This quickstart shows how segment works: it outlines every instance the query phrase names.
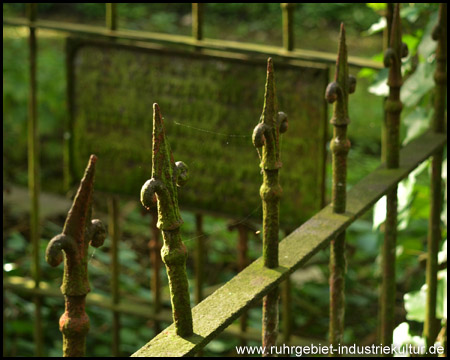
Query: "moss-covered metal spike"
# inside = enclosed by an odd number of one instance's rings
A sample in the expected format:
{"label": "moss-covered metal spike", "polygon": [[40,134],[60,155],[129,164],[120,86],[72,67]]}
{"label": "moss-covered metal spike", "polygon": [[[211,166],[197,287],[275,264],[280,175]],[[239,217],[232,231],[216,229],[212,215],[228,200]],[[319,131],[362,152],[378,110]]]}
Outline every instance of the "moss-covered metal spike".
{"label": "moss-covered metal spike", "polygon": [[141,190],[141,202],[148,210],[156,199],[158,210],[158,220],[157,227],[162,230],[164,244],[161,250],[161,257],[166,266],[169,280],[173,315],[176,331],[179,336],[188,336],[193,334],[192,314],[190,304],[188,281],[186,271],[186,264],[187,252],[180,235],[179,228],[183,222],[179,212],[177,186],[181,186],[188,180],[188,167],[182,162],[174,162],[170,146],[166,139],[163,119],[158,104],[154,103],[153,108],[153,143],[152,166],[152,178],[145,183]]}
{"label": "moss-covered metal spike", "polygon": [[282,112],[278,112],[278,108],[275,87],[273,60],[269,58],[267,64],[267,75],[265,87],[265,94],[263,110],[259,123],[254,129],[252,138],[254,146],[258,148],[262,147],[261,163],[260,166],[263,170],[263,183],[260,189],[260,193],[263,204],[263,254],[265,267],[273,268],[278,266],[278,240],[279,218],[279,200],[281,196],[282,190],[278,180],[278,171],[282,164],[280,158],[279,133],[287,130],[288,123],[286,115]]}
{"label": "moss-covered metal spike", "polygon": [[174,163],[173,156],[169,144],[166,140],[164,126],[162,116],[158,104],[154,104],[153,109],[153,143],[152,166],[152,178],[146,182],[142,188],[141,195],[141,201],[144,207],[149,209],[156,199],[155,195],[158,194],[158,228],[162,230],[172,230],[177,228],[184,223],[179,212],[177,186],[181,186],[188,180],[188,167],[181,161]]}
{"label": "moss-covered metal spike", "polygon": [[[388,84],[389,88],[389,96],[385,102],[386,124],[386,147],[385,160],[387,169],[395,169],[399,167],[400,151],[400,117],[402,109],[402,103],[400,99],[400,90],[402,85],[401,62],[401,58],[408,55],[407,46],[401,42],[402,35],[401,33],[400,4],[396,3],[394,9],[389,48],[385,52],[384,61],[384,65],[389,68]],[[386,202],[386,216],[384,240],[382,250],[382,278],[380,296],[380,323],[379,342],[385,344],[391,344],[393,340],[393,333],[395,322],[396,274],[395,270],[396,258],[397,224],[397,207],[398,203],[397,192],[397,185],[387,193]]]}
{"label": "moss-covered metal spike", "polygon": [[[333,134],[333,138],[331,142],[333,179],[332,184],[332,205],[334,213],[344,213],[346,209],[347,156],[351,145],[347,135],[347,127],[350,122],[348,111],[348,95],[354,92],[356,87],[356,79],[348,74],[348,59],[344,24],[341,25],[337,60],[336,65],[335,81],[329,84],[327,88],[325,97],[329,103],[334,103],[333,116],[330,122],[334,126]],[[330,344],[337,346],[343,339],[345,304],[345,295],[344,291],[345,283],[346,264],[345,251],[345,232],[341,232],[336,238],[331,241],[330,252],[330,321],[329,332]]]}
{"label": "moss-covered metal spike", "polygon": [[328,103],[334,103],[333,110],[333,115],[330,122],[334,127],[334,132],[331,144],[333,168],[332,202],[333,208],[336,213],[341,213],[345,212],[346,202],[346,185],[347,163],[347,157],[350,147],[350,142],[347,137],[347,126],[350,122],[348,111],[348,95],[354,92],[356,88],[356,79],[348,74],[347,50],[344,24],[341,25],[338,54],[336,65],[335,81],[328,85],[325,96]]}
{"label": "moss-covered metal spike", "polygon": [[397,3],[394,8],[394,12],[393,16],[389,47],[385,52],[384,57],[384,66],[390,68],[388,80],[387,84],[391,87],[399,87],[402,85],[401,64],[401,58],[408,56],[408,49],[406,44],[402,43],[402,36],[400,14],[400,5]]}
{"label": "moss-covered metal spike", "polygon": [[106,237],[106,231],[101,221],[96,219],[91,221],[91,208],[95,170],[96,156],[91,155],[88,165],[66,220],[62,233],[56,236],[49,242],[46,252],[46,261],[52,266],[57,266],[65,259],[63,282],[61,290],[65,297],[65,312],[60,319],[60,329],[63,334],[63,356],[85,356],[85,339],[89,329],[89,320],[85,311],[85,297],[90,290],[87,270],[88,256],[88,244],[97,247],[102,245]]}
{"label": "moss-covered metal spike", "polygon": [[447,75],[446,67],[447,69],[447,3],[441,3],[439,9],[439,16],[438,23],[433,30],[432,36],[434,40],[438,42],[436,50],[436,70],[434,76],[436,85],[435,96],[435,114],[432,123],[432,129],[437,132],[441,133],[445,132],[446,106]]}
{"label": "moss-covered metal spike", "polygon": [[271,58],[269,58],[267,64],[267,75],[265,89],[264,105],[259,124],[255,127],[252,138],[254,146],[258,148],[262,148],[261,168],[265,170],[273,170],[281,168],[279,141],[279,133],[282,133],[286,131],[288,127],[288,123],[287,116],[282,112],[278,112],[278,107],[275,88],[273,62]]}
{"label": "moss-covered metal spike", "polygon": [[[260,194],[263,205],[263,252],[264,266],[271,268],[275,268],[279,266],[278,257],[279,208],[279,203],[282,192],[278,177],[278,172],[281,165],[279,140],[280,132],[286,132],[288,125],[287,117],[283,112],[278,112],[278,108],[275,87],[273,63],[270,57],[267,64],[267,76],[265,88],[265,94],[263,111],[260,120],[259,124],[255,127],[252,138],[254,146],[258,148],[262,147],[261,167],[263,171],[263,183],[260,189]],[[271,346],[276,345],[276,341],[278,330],[278,299],[279,295],[278,288],[275,288],[264,297],[263,304],[262,339],[263,344],[267,349]]]}
{"label": "moss-covered metal spike", "polygon": [[338,54],[336,65],[335,81],[328,85],[325,96],[327,101],[330,103],[334,103],[333,116],[330,122],[336,126],[341,126],[346,125],[350,122],[348,114],[348,95],[354,92],[356,88],[356,78],[353,76],[348,74],[348,59],[344,23],[341,24]]}

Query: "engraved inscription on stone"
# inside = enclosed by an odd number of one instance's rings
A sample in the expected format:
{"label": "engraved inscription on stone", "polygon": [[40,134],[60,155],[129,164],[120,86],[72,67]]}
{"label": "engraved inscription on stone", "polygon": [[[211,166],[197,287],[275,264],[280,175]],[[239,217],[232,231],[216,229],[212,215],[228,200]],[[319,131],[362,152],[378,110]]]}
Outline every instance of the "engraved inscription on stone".
{"label": "engraved inscription on stone", "polygon": [[[260,221],[261,215],[259,191],[262,181],[258,154],[252,144],[251,134],[262,113],[266,72],[266,61],[248,62],[189,53],[162,52],[135,47],[75,40],[76,50],[69,52],[69,72],[72,76],[72,145],[70,149],[74,177],[79,178],[83,173],[83,165],[90,154],[94,153],[99,157],[96,175],[96,189],[112,193],[131,195],[138,199],[141,186],[151,175],[152,123],[152,104],[158,102],[165,121],[166,133],[176,161],[181,160],[189,166],[190,178],[179,194],[180,206],[238,218],[249,216],[253,220]],[[281,157],[283,164],[280,174],[280,182],[283,189],[280,212],[281,223],[285,226],[297,226],[321,207],[325,143],[326,110],[323,99],[327,77],[327,70],[280,64],[275,61],[275,77],[279,108],[289,115],[289,129],[281,139]]]}

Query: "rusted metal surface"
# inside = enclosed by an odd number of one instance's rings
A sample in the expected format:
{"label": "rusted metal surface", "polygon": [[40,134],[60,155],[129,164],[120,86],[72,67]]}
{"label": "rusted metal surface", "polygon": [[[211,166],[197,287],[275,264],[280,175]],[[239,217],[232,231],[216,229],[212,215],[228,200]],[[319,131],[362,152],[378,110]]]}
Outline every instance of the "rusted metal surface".
{"label": "rusted metal surface", "polygon": [[[330,204],[280,242],[279,267],[275,269],[269,269],[263,265],[263,257],[258,259],[192,309],[194,324],[194,336],[187,339],[177,336],[173,324],[164,330],[136,352],[133,356],[149,357],[154,356],[189,356],[194,354],[218,335],[247,309],[287,278],[291,273],[305,264],[312,256],[326,247],[330,241],[343,231],[372,207],[376,202],[420,164],[438,149],[443,147],[446,142],[446,134],[437,134],[428,132],[407,145],[401,152],[399,169],[389,170],[382,165],[350,189],[347,195],[347,210],[345,214],[335,214]],[[217,304],[221,304],[221,311],[217,312]]]}
{"label": "rusted metal surface", "polygon": [[[402,104],[400,100],[400,89],[403,81],[401,71],[401,61],[402,57],[406,56],[408,51],[406,46],[402,41],[402,36],[400,14],[400,6],[397,2],[394,9],[389,48],[385,51],[384,60],[385,67],[389,67],[388,83],[389,89],[389,96],[385,103],[386,119],[386,167],[389,169],[395,169],[399,167],[399,157],[400,143],[399,139],[400,131],[400,116],[402,108]],[[397,228],[397,185],[387,195],[387,206],[385,228],[385,234],[382,252],[382,281],[381,288],[380,343],[390,345],[393,341],[395,299],[396,290],[395,281],[396,248]]]}
{"label": "rusted metal surface", "polygon": [[52,266],[57,266],[64,260],[64,273],[61,291],[65,297],[65,312],[60,319],[60,329],[63,335],[63,356],[85,356],[85,341],[89,328],[89,319],[85,311],[85,298],[90,290],[87,269],[89,244],[95,247],[102,246],[106,236],[106,231],[102,223],[97,219],[91,220],[92,208],[91,208],[95,170],[96,156],[91,155],[86,171],[65,222],[62,233],[56,236],[49,242],[46,252],[46,261]]}
{"label": "rusted metal surface", "polygon": [[198,213],[195,215],[196,223],[196,233],[195,264],[195,279],[196,277],[195,286],[195,302],[196,304],[200,303],[203,298],[203,284],[204,262],[205,240],[205,235],[203,231],[203,215]]}
{"label": "rusted metal surface", "polygon": [[[239,273],[249,264],[248,253],[248,239],[250,231],[256,232],[257,230],[252,224],[245,222],[239,221],[236,223],[232,223],[228,225],[228,230],[233,231],[235,228],[238,232],[238,254],[237,267]],[[245,334],[247,331],[248,312],[244,312],[240,318],[240,322],[239,325],[241,334]],[[241,336],[240,345],[242,346],[246,346],[247,342],[245,338]]]}
{"label": "rusted metal surface", "polygon": [[192,315],[190,305],[188,281],[186,271],[187,250],[181,239],[179,229],[183,222],[179,211],[177,186],[182,186],[188,180],[188,168],[182,161],[175,162],[169,144],[166,140],[163,119],[158,104],[153,105],[153,145],[152,168],[152,178],[145,183],[141,190],[141,202],[148,210],[157,199],[158,219],[157,227],[162,231],[164,244],[161,250],[161,257],[167,268],[172,305],[173,317],[177,335],[185,337],[193,334]]}
{"label": "rusted metal surface", "polygon": [[[280,133],[284,133],[288,127],[287,115],[282,112],[278,112],[278,107],[275,89],[275,84],[273,63],[270,57],[267,64],[267,74],[263,112],[259,124],[255,127],[252,138],[254,146],[260,151],[261,161],[260,166],[263,173],[263,183],[260,189],[260,193],[263,205],[263,250],[264,266],[270,268],[274,268],[278,267],[278,253],[279,211],[279,203],[282,192],[278,177],[278,172],[282,165],[280,155],[280,145],[279,141]],[[276,345],[276,341],[278,329],[278,289],[273,289],[263,300],[263,346],[269,347]]]}
{"label": "rusted metal surface", "polygon": [[[428,249],[427,256],[426,281],[427,287],[426,308],[424,328],[424,335],[427,346],[432,346],[440,329],[440,321],[436,318],[437,292],[438,253],[441,240],[441,222],[440,218],[442,207],[442,180],[441,176],[442,172],[443,150],[438,150],[432,158],[431,170],[431,201],[429,221],[429,228],[427,242]],[[436,58],[437,65],[434,77],[436,85],[435,90],[434,116],[431,125],[431,129],[438,133],[445,133],[445,127],[446,96],[447,78],[446,68],[447,62],[447,3],[441,3],[439,10],[439,18],[438,23],[432,32],[433,39],[437,41]]]}
{"label": "rusted metal surface", "polygon": [[281,3],[280,5],[282,10],[282,14],[283,36],[283,46],[285,50],[290,51],[294,50],[294,33],[293,28],[294,22],[293,15],[295,7],[295,3]]}
{"label": "rusted metal surface", "polygon": [[[111,287],[112,303],[115,305],[119,304],[120,300],[119,283],[119,273],[120,265],[118,255],[118,250],[120,238],[119,213],[119,205],[117,197],[109,197],[108,202],[109,223],[108,226],[109,234],[111,241]],[[113,311],[112,336],[112,352],[113,356],[120,356],[120,315],[118,311]]]}
{"label": "rusted metal surface", "polygon": [[[157,209],[155,206],[150,209],[151,217],[151,238],[148,244],[150,252],[150,260],[152,269],[151,282],[150,286],[152,295],[153,305],[153,311],[155,315],[159,313],[162,309],[161,298],[161,281],[160,277],[161,259],[160,231],[157,226],[158,216]],[[154,329],[157,333],[161,331],[160,322],[156,319],[153,325],[154,325]]]}
{"label": "rusted metal surface", "polygon": [[[341,25],[339,44],[336,66],[335,80],[327,88],[325,97],[329,103],[334,103],[333,112],[333,116],[330,122],[334,129],[333,138],[331,142],[333,176],[332,187],[332,207],[334,212],[340,214],[346,212],[346,190],[347,168],[347,156],[351,145],[347,135],[347,127],[350,122],[348,111],[348,95],[355,91],[356,83],[356,78],[349,75],[348,70],[347,53],[347,49],[344,24]],[[345,232],[343,232],[331,241],[330,256],[330,323],[329,332],[330,344],[336,346],[343,343],[343,339],[345,304],[345,295],[344,291],[345,285],[346,262],[345,255]]]}
{"label": "rusted metal surface", "polygon": [[283,343],[289,343],[292,337],[292,330],[293,316],[292,312],[291,289],[291,280],[289,276],[281,285],[281,291],[282,313],[282,327]]}

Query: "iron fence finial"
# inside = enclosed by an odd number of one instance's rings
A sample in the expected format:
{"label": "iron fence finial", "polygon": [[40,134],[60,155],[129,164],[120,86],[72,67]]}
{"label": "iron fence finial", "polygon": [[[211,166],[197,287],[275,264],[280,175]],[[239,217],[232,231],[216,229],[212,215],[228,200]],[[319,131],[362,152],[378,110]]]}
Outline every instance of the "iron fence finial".
{"label": "iron fence finial", "polygon": [[[278,255],[279,211],[279,205],[282,189],[279,183],[279,177],[278,172],[282,165],[280,158],[280,132],[285,132],[288,127],[287,115],[282,112],[278,112],[278,107],[275,88],[273,62],[270,57],[267,62],[267,75],[266,79],[263,111],[259,123],[254,129],[252,138],[254,146],[262,149],[261,161],[260,165],[263,175],[263,183],[260,189],[260,194],[263,206],[263,252],[264,266],[270,268],[275,268],[279,266]],[[277,287],[267,294],[263,300],[263,312],[262,331],[263,345],[267,348],[275,345],[278,331],[278,302],[279,292]]]}
{"label": "iron fence finial", "polygon": [[397,3],[394,8],[391,33],[390,36],[390,40],[388,49],[386,49],[384,56],[384,66],[390,68],[388,80],[388,85],[392,87],[399,87],[402,85],[401,62],[401,58],[408,56],[408,48],[406,44],[402,42],[402,35],[400,13],[400,4]]}
{"label": "iron fence finial", "polygon": [[65,265],[64,269],[63,282],[61,290],[65,297],[65,312],[60,319],[60,329],[63,334],[63,350],[64,356],[84,356],[85,350],[85,338],[89,329],[89,319],[85,311],[85,297],[90,290],[87,269],[89,244],[95,247],[101,246],[106,238],[106,231],[100,220],[95,219],[91,221],[93,187],[95,171],[96,156],[92,154],[79,187],[71,208],[68,213],[62,233],[54,237],[49,243],[46,250],[46,261],[52,266],[58,266],[64,258]]}
{"label": "iron fence finial", "polygon": [[264,102],[263,110],[259,124],[254,128],[252,139],[253,143],[256,148],[262,148],[261,168],[265,170],[273,170],[281,168],[279,141],[279,134],[287,131],[288,126],[288,122],[286,114],[282,112],[278,112],[278,107],[276,95],[274,76],[273,62],[270,57],[267,62],[267,76],[266,80]]}
{"label": "iron fence finial", "polygon": [[152,178],[145,183],[141,190],[141,201],[144,207],[149,208],[157,199],[158,219],[157,227],[162,230],[164,244],[161,250],[161,257],[166,266],[168,275],[174,321],[177,334],[181,336],[190,336],[193,332],[192,316],[190,304],[188,281],[186,271],[186,265],[187,251],[181,239],[179,229],[183,222],[179,211],[177,186],[181,186],[188,180],[188,167],[182,162],[174,162],[173,155],[165,135],[164,123],[159,106],[155,103],[153,107],[153,142],[152,165]]}
{"label": "iron fence finial", "polygon": [[[348,73],[348,57],[344,23],[341,24],[334,82],[330,83],[326,90],[325,98],[330,103],[334,103],[333,110],[333,115],[330,122],[333,126],[333,137],[330,146],[332,153],[332,208],[335,213],[345,213],[346,207],[347,157],[351,144],[347,136],[347,127],[350,122],[348,108],[348,96],[356,90],[356,79]],[[342,343],[344,330],[345,296],[345,278],[346,268],[345,245],[345,230],[331,240],[330,251],[330,319],[329,334],[330,344],[335,345]]]}

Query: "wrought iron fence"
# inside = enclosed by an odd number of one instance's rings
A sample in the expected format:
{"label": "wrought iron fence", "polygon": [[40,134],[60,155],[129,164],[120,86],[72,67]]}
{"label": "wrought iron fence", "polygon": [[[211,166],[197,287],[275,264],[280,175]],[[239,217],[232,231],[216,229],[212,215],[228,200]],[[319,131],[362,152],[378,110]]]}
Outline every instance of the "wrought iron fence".
{"label": "wrought iron fence", "polygon": [[[269,347],[277,343],[279,285],[284,281],[283,290],[289,292],[289,275],[304,264],[316,253],[330,245],[330,344],[342,344],[345,302],[344,280],[346,269],[345,248],[345,230],[357,219],[370,209],[382,196],[387,195],[387,215],[382,257],[382,290],[380,300],[380,344],[391,344],[394,326],[395,254],[397,231],[397,184],[425,160],[432,157],[431,190],[426,278],[427,288],[425,335],[427,344],[432,345],[436,339],[438,326],[436,318],[437,264],[438,245],[440,240],[441,180],[443,153],[446,142],[445,124],[446,98],[447,4],[440,4],[439,19],[432,37],[437,41],[434,116],[429,131],[400,149],[399,129],[402,106],[399,95],[402,84],[401,58],[407,54],[407,48],[401,41],[401,24],[398,3],[388,14],[389,35],[383,65],[389,68],[389,96],[385,103],[386,119],[385,137],[383,141],[383,164],[346,192],[347,160],[350,144],[347,136],[349,95],[355,91],[356,79],[348,74],[349,65],[379,67],[379,63],[348,57],[343,24],[341,29],[334,81],[329,84],[325,96],[334,106],[331,122],[334,132],[331,144],[333,171],[332,202],[279,242],[279,200],[282,190],[278,182],[278,172],[281,168],[279,135],[287,129],[287,116],[277,108],[273,59],[268,60],[265,100],[261,119],[255,128],[252,139],[255,147],[261,150],[261,164],[263,183],[260,190],[263,206],[263,256],[248,266],[245,257],[247,232],[238,227],[241,252],[240,273],[203,300],[201,279],[203,246],[198,240],[196,256],[196,306],[191,309],[185,271],[186,252],[179,234],[179,227],[182,223],[178,208],[177,187],[187,180],[187,166],[180,162],[174,163],[158,104],[154,105],[152,178],[142,187],[141,202],[149,209],[157,196],[159,212],[154,214],[152,249],[154,307],[152,312],[136,305],[128,306],[119,299],[118,280],[118,203],[115,197],[109,198],[110,220],[109,228],[112,244],[112,300],[99,297],[87,298],[87,302],[109,308],[113,311],[113,355],[119,355],[120,313],[144,314],[157,320],[167,320],[169,314],[161,311],[158,255],[159,249],[157,228],[162,230],[164,242],[162,257],[168,271],[174,323],[135,352],[132,356],[185,356],[195,354],[241,315],[242,319],[240,335],[245,338],[245,311],[258,300],[263,299],[263,345]],[[28,133],[29,167],[29,187],[31,203],[30,234],[33,252],[33,283],[5,283],[6,287],[32,293],[35,305],[35,335],[36,355],[42,355],[42,335],[41,296],[62,296],[42,288],[38,252],[39,226],[39,174],[36,99],[36,29],[40,28],[113,39],[138,40],[190,46],[207,49],[227,49],[328,63],[334,62],[334,55],[294,49],[292,20],[293,4],[281,4],[283,19],[283,48],[204,39],[202,28],[204,4],[192,4],[192,38],[172,35],[155,34],[117,29],[117,4],[109,2],[106,6],[106,28],[37,20],[37,4],[27,4],[27,19],[4,19],[3,24],[29,26],[30,75]],[[62,233],[49,242],[46,260],[54,266],[62,261],[62,249],[65,255],[65,272],[62,292],[66,299],[66,310],[59,323],[63,333],[65,357],[84,355],[84,337],[88,330],[89,321],[84,311],[85,297],[89,290],[85,255],[88,239],[93,246],[101,246],[105,237],[105,230],[97,219],[90,222],[94,169],[96,157],[92,156]],[[197,215],[197,231],[202,234],[202,217]],[[222,304],[219,312],[216,304]]]}

